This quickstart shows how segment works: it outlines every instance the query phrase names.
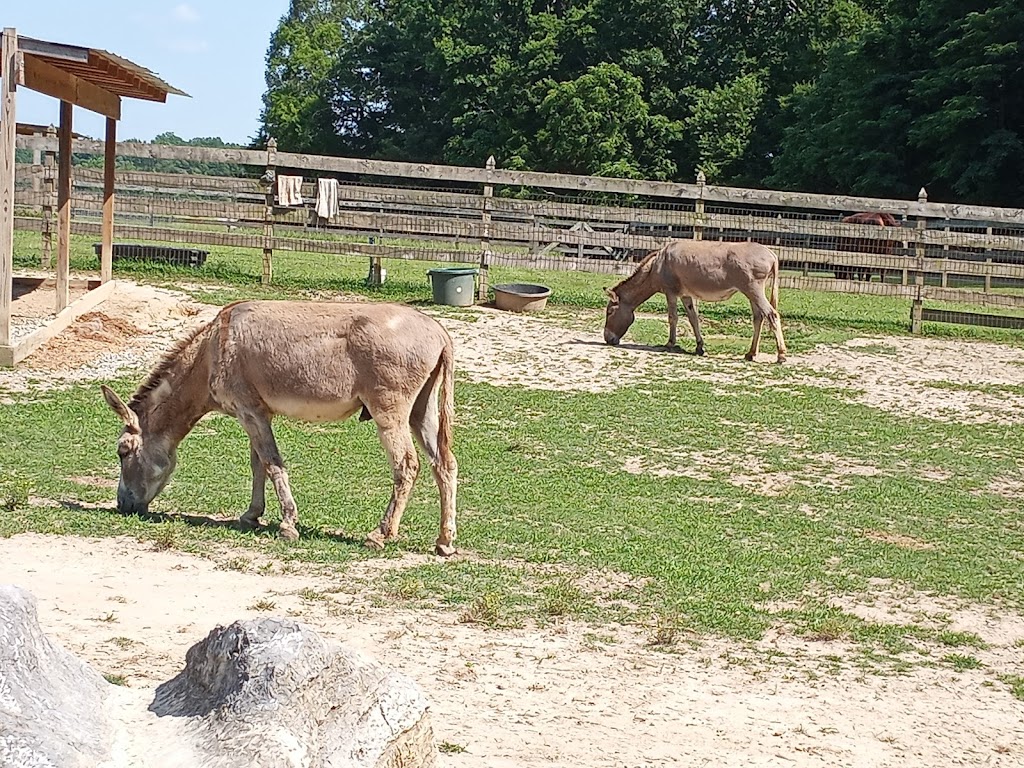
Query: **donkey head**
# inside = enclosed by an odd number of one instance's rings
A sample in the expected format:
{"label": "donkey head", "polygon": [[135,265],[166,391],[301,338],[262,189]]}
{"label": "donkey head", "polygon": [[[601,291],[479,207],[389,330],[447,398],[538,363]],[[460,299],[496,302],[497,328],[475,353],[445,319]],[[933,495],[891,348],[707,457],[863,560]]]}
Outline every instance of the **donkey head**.
{"label": "donkey head", "polygon": [[167,484],[175,468],[176,451],[160,437],[144,435],[138,414],[127,406],[115,392],[106,386],[101,386],[105,401],[123,421],[124,428],[119,438],[117,448],[121,466],[117,497],[118,510],[123,514],[146,514],[150,503]]}
{"label": "donkey head", "polygon": [[634,320],[634,308],[622,303],[618,295],[612,288],[605,291],[609,298],[606,310],[606,317],[604,329],[604,338],[607,344],[617,345]]}

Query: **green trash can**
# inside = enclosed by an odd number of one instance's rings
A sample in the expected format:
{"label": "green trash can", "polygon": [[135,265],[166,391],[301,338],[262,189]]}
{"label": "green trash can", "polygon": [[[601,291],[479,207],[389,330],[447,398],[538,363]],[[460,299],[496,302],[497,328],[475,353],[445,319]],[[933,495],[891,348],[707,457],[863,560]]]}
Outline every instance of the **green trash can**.
{"label": "green trash can", "polygon": [[431,281],[434,304],[456,306],[470,306],[474,304],[475,296],[475,279],[478,269],[467,267],[448,267],[428,270],[428,275]]}

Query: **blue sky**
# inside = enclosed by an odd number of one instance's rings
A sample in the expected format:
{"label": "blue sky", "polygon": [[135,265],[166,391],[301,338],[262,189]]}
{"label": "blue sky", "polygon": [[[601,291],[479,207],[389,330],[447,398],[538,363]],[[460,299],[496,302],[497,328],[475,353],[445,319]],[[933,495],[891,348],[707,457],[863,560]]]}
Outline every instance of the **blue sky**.
{"label": "blue sky", "polygon": [[[191,98],[169,95],[166,105],[124,98],[118,139],[136,138],[146,140],[168,130],[186,139],[198,136],[219,136],[227,141],[245,143],[256,133],[264,86],[264,59],[271,34],[288,7],[288,0],[192,0],[185,2],[147,0],[87,2],[80,0],[36,0],[32,2],[4,2],[0,15],[0,27],[15,27],[19,34],[45,40],[105,49],[149,69],[174,86],[190,94]],[[47,124],[58,122],[58,101],[20,88],[16,107],[19,122]],[[97,138],[103,135],[104,118],[82,109],[74,110],[75,130]]]}

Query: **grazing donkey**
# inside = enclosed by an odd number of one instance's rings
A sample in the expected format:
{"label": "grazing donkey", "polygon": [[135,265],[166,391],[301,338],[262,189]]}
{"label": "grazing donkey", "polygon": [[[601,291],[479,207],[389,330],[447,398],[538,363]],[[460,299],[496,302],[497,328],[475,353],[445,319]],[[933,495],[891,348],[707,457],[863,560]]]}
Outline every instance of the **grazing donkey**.
{"label": "grazing donkey", "polygon": [[[677,351],[678,299],[682,296],[686,313],[696,338],[696,354],[703,355],[705,351],[696,300],[723,301],[740,291],[749,299],[753,315],[753,340],[745,359],[753,360],[758,353],[763,320],[768,321],[777,342],[777,362],[784,363],[786,352],[777,305],[779,266],[777,256],[766,247],[757,243],[673,240],[660,249],[649,253],[630,276],[608,291],[604,338],[607,344],[617,345],[634,320],[634,309],[656,293],[665,293],[668,304],[669,332],[667,351]],[[765,285],[771,279],[770,301],[765,298]]]}
{"label": "grazing donkey", "polygon": [[239,522],[255,527],[265,510],[265,483],[269,476],[282,508],[281,537],[292,540],[298,538],[296,509],[284,464],[270,425],[275,414],[313,422],[343,421],[359,411],[373,419],[393,470],[393,495],[378,528],[369,534],[365,543],[376,550],[397,537],[400,521],[419,471],[419,461],[410,430],[429,458],[440,493],[441,523],[435,551],[444,556],[455,553],[457,464],[452,448],[454,358],[452,340],[438,322],[407,306],[388,304],[273,301],[244,301],[225,306],[214,319],[169,351],[126,405],[116,393],[103,386],[104,398],[125,424],[117,446],[121,464],[117,503],[121,513],[143,513],[169,480],[175,468],[177,446],[205,414],[216,410],[236,417],[249,437],[253,481],[251,503]]}

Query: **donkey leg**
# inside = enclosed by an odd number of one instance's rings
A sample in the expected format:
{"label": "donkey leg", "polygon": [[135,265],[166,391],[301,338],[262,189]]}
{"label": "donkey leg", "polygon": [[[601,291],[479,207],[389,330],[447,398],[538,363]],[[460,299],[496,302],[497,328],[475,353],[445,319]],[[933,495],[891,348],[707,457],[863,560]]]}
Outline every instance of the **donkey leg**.
{"label": "donkey leg", "polygon": [[768,316],[768,319],[776,341],[777,347],[777,363],[781,364],[786,361],[787,350],[783,335],[781,324],[781,317],[777,311],[773,309]]}
{"label": "donkey leg", "polygon": [[441,509],[441,516],[439,537],[435,543],[435,553],[445,557],[455,554],[456,550],[453,543],[457,533],[456,520],[456,503],[458,468],[456,458],[449,448],[442,451],[439,447],[439,421],[437,401],[430,387],[425,387],[414,408],[411,420],[414,435],[426,454],[431,464],[433,475],[439,490]]}
{"label": "donkey leg", "polygon": [[265,493],[265,488],[267,476],[266,468],[259,456],[254,443],[250,440],[250,460],[253,480],[251,500],[248,510],[240,517],[240,523],[246,527],[254,527],[258,526],[260,518],[265,511],[266,506]]}
{"label": "donkey leg", "polygon": [[[753,332],[751,346],[744,358],[748,361],[754,361],[759,351],[759,345],[763,322],[767,313],[763,305],[767,305],[767,301],[762,298],[762,301],[757,301],[756,298],[751,300],[751,304],[753,323]],[[768,305],[768,311],[772,310]]]}
{"label": "donkey leg", "polygon": [[696,341],[696,355],[701,356],[705,355],[705,347],[700,325],[700,319],[695,298],[690,297],[684,297],[684,307],[689,321],[693,330]]}
{"label": "donkey leg", "polygon": [[675,294],[666,293],[668,311],[669,333],[668,341],[665,350],[671,352],[680,351],[677,342],[678,310],[678,298]]}
{"label": "donkey leg", "polygon": [[368,534],[365,544],[374,549],[382,549],[384,544],[397,538],[400,522],[419,471],[419,459],[410,432],[410,425],[408,419],[395,419],[391,414],[378,414],[375,409],[374,414],[377,421],[379,438],[387,454],[393,475],[393,492],[392,497],[377,529]]}
{"label": "donkey leg", "polygon": [[[280,503],[282,519],[279,529],[279,535],[286,540],[296,540],[299,536],[297,529],[297,508],[291,492],[287,473],[272,431],[270,419],[266,413],[248,410],[238,414],[239,420],[250,438],[252,447],[264,469],[265,476],[270,479]],[[256,477],[254,472],[254,491],[256,482]]]}

